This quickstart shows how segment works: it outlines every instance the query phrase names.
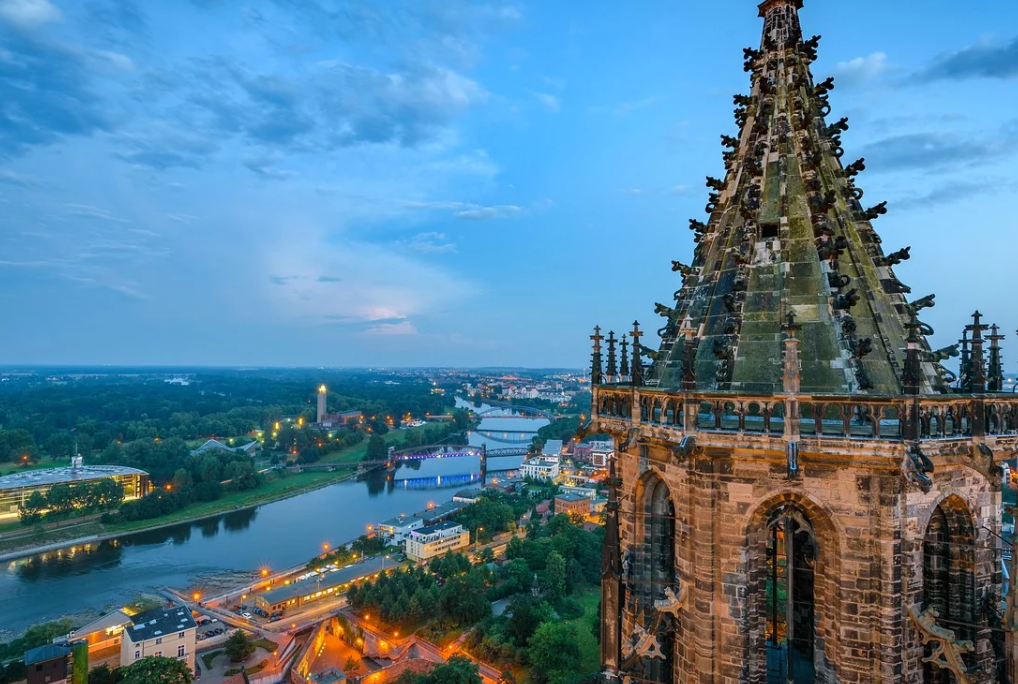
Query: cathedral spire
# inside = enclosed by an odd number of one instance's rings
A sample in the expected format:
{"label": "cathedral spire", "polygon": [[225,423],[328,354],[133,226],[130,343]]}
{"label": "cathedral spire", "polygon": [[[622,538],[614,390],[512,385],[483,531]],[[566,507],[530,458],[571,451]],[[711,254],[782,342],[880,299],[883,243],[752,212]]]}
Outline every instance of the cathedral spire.
{"label": "cathedral spire", "polygon": [[1001,392],[1003,389],[1004,381],[1003,366],[999,342],[1005,339],[1004,335],[1000,334],[1000,330],[998,325],[994,324],[990,327],[991,333],[987,338],[990,342],[989,370],[988,371],[988,392]]}
{"label": "cathedral spire", "polygon": [[[645,375],[658,388],[681,388],[687,364],[695,365],[696,389],[740,391],[765,394],[783,392],[782,327],[785,312],[795,312],[801,351],[801,392],[898,394],[902,392],[909,319],[908,287],[899,280],[893,269],[912,255],[908,246],[886,253],[872,223],[888,211],[884,201],[864,208],[856,181],[865,160],[843,165],[842,134],[849,129],[847,118],[828,121],[833,78],[815,82],[810,70],[817,57],[819,35],[804,41],[798,16],[802,0],[766,0],[758,5],[764,23],[761,47],[744,49],[745,70],[750,73],[751,92],[734,96],[736,132],[723,134],[725,179],[708,177],[707,221],[690,220],[696,243],[692,265],[673,262],[673,269],[683,277],[672,308],[659,305],[658,312],[668,316],[658,353]],[[941,382],[933,364],[923,352],[917,373],[920,393],[934,392]],[[689,318],[698,335],[694,360],[685,360],[686,346],[678,343],[679,323]],[[924,335],[918,340],[922,352],[930,351]]]}
{"label": "cathedral spire", "polygon": [[591,381],[592,385],[600,385],[603,381],[603,370],[601,352],[601,342],[604,338],[600,333],[600,327],[595,325],[594,334],[589,337],[593,342],[593,346],[591,366]]}
{"label": "cathedral spire", "polygon": [[607,358],[607,382],[617,382],[618,370],[616,354],[616,340],[613,331],[610,331],[607,338],[608,349]]}

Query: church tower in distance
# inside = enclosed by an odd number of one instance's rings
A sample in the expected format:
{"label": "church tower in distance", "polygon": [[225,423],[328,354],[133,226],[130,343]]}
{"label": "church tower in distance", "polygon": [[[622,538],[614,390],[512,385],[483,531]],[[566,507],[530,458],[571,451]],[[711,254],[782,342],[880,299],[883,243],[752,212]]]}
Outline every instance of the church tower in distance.
{"label": "church tower in distance", "polygon": [[602,581],[602,663],[604,680],[629,684],[983,684],[1009,680],[1011,629],[1017,614],[1002,594],[1002,550],[1011,546],[1001,538],[1001,466],[1018,445],[1018,397],[1003,390],[998,328],[985,325],[978,311],[965,331],[961,372],[956,376],[939,363],[960,354],[957,345],[934,351],[926,341],[934,331],[918,318],[935,297],[912,297],[893,269],[911,255],[908,247],[886,251],[872,225],[887,204],[864,205],[856,179],[865,161],[844,164],[840,137],[848,121],[831,119],[828,98],[834,79],[816,83],[810,73],[820,38],[803,39],[798,18],[803,0],[768,0],[759,6],[764,25],[761,47],[744,50],[752,92],[734,97],[738,136],[723,136],[726,178],[709,178],[708,220],[689,222],[697,244],[692,265],[673,262],[679,286],[673,306],[656,306],[664,321],[659,349],[644,347],[639,323],[622,340],[621,364],[616,364],[616,336],[595,330],[591,370],[593,414],[586,431],[612,434],[618,450],[610,471]]}

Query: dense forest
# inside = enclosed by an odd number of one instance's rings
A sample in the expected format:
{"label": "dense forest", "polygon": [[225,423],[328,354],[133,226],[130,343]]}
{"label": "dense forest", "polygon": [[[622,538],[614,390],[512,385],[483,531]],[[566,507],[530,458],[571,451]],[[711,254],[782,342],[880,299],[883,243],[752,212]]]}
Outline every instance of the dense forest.
{"label": "dense forest", "polygon": [[258,430],[268,430],[288,417],[314,421],[316,408],[316,388],[322,383],[329,385],[328,411],[362,410],[367,418],[365,426],[382,433],[387,429],[386,418],[442,413],[453,400],[431,392],[432,384],[423,377],[402,377],[398,379],[364,372],[342,373],[209,371],[187,376],[188,385],[168,383],[166,374],[75,376],[8,375],[0,383],[0,462],[36,462],[44,458],[63,459],[70,457],[76,443],[87,461],[117,443],[176,439],[185,440],[240,437]]}

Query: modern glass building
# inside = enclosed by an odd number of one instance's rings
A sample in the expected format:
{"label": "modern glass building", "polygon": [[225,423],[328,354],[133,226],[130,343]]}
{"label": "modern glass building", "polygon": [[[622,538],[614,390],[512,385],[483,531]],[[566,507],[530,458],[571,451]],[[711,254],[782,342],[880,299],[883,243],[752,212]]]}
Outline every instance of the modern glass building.
{"label": "modern glass building", "polygon": [[56,484],[75,484],[105,478],[112,478],[124,485],[125,499],[139,498],[148,492],[149,476],[145,471],[129,467],[105,465],[101,466],[59,467],[18,473],[0,477],[0,521],[18,517],[20,507],[36,491],[44,495]]}

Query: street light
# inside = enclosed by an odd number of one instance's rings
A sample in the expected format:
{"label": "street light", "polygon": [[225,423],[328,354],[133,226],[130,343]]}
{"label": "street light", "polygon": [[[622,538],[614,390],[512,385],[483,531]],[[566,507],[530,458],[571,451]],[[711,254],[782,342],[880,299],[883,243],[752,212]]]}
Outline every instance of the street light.
{"label": "street light", "polygon": [[479,542],[479,536],[480,532],[485,528],[479,526],[475,532],[475,538],[474,545],[476,546]]}

